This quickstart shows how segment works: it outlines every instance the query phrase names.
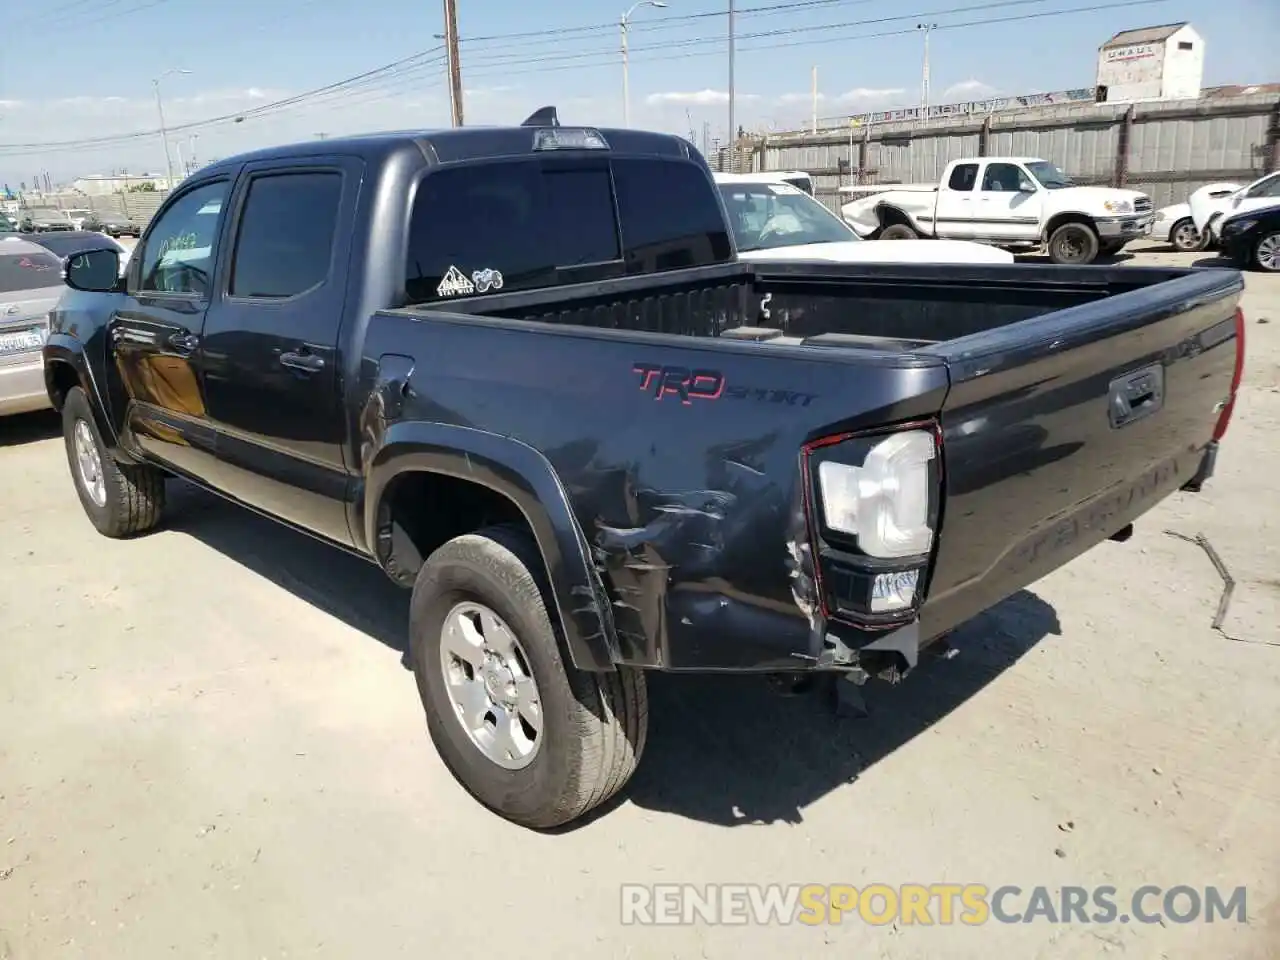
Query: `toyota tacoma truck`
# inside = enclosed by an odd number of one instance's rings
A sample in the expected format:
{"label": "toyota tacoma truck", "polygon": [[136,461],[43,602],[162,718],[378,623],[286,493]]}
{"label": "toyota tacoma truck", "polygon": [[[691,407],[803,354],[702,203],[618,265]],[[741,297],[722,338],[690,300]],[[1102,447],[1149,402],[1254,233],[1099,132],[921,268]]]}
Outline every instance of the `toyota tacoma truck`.
{"label": "toyota tacoma truck", "polygon": [[1149,235],[1153,216],[1151,198],[1137,191],[1094,186],[1077,186],[1053,164],[1041,159],[995,157],[957,160],[947,165],[940,183],[844,187],[840,191],[855,197],[841,207],[843,216],[862,237],[872,239],[912,239],[923,237],[979,241],[1016,251],[1046,250],[1054,263],[1069,265],[1091,264],[1098,257],[1115,256],[1129,241]]}
{"label": "toyota tacoma truck", "polygon": [[1099,543],[1124,538],[1136,518],[1173,492],[1205,483],[1230,414],[1243,351],[1239,272],[1000,265],[749,263],[739,260],[708,165],[685,139],[641,131],[561,126],[543,110],[522,125],[317,141],[220,160],[184,179],[152,219],[122,279],[114,248],[72,256],[43,355],[49,397],[62,416],[71,478],[89,520],[106,537],[136,536],[161,522],[168,477],[185,479],[370,561],[409,590],[409,654],[433,743],[457,779],[481,802],[516,823],[542,829],[574,821],[624,787],[646,746],[646,670],[900,678],[935,639]]}

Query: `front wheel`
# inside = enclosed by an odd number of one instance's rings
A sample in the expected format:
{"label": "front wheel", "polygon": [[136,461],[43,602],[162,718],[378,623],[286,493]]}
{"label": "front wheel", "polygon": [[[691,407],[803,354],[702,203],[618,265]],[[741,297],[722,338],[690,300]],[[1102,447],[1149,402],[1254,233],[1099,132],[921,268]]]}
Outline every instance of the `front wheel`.
{"label": "front wheel", "polygon": [[1208,230],[1202,233],[1197,229],[1193,220],[1188,217],[1175,223],[1170,232],[1170,245],[1179,252],[1198,252],[1204,250],[1209,240]]}
{"label": "front wheel", "polygon": [[643,753],[647,729],[647,693],[643,672],[625,666],[604,674],[577,670],[569,661],[546,605],[542,561],[532,537],[517,528],[500,526],[457,537],[437,549],[425,562],[415,581],[410,613],[411,658],[432,741],[449,770],[471,795],[504,818],[531,828],[551,828],[573,821],[612,797],[629,780]]}
{"label": "front wheel", "polygon": [[898,223],[889,225],[882,230],[878,239],[885,240],[911,240],[918,239],[918,235],[913,228],[905,224]]}
{"label": "front wheel", "polygon": [[98,531],[107,537],[120,538],[145,532],[159,523],[165,500],[164,474],[149,465],[119,463],[108,454],[94,419],[88,399],[81,387],[75,387],[68,392],[62,411],[64,439],[69,465],[77,493],[87,516]]}
{"label": "front wheel", "polygon": [[1075,222],[1062,225],[1055,230],[1049,240],[1049,255],[1054,264],[1067,265],[1080,265],[1092,263],[1097,257],[1100,245],[1098,235],[1089,225]]}
{"label": "front wheel", "polygon": [[1280,231],[1275,231],[1261,237],[1255,246],[1250,267],[1266,272],[1280,272]]}

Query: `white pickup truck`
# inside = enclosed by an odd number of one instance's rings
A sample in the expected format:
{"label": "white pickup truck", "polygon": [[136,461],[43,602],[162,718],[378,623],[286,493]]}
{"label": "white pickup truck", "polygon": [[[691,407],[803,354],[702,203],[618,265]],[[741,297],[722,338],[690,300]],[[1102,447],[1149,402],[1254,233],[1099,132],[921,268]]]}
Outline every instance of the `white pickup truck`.
{"label": "white pickup truck", "polygon": [[860,236],[887,240],[926,237],[978,241],[1012,250],[1024,251],[1045,248],[1055,264],[1085,264],[1116,253],[1129,241],[1150,233],[1153,214],[1151,198],[1134,190],[1075,185],[1053,164],[1038,158],[994,157],[953,161],[946,167],[941,183],[843,187],[840,192],[855,196],[842,207],[842,215]]}

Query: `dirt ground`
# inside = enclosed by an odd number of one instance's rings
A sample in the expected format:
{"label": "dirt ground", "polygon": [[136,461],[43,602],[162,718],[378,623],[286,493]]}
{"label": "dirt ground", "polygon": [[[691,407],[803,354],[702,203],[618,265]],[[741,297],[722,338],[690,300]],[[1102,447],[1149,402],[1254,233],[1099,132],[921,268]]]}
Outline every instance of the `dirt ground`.
{"label": "dirt ground", "polygon": [[[1178,494],[1144,519],[1128,544],[1107,543],[964,627],[956,659],[928,663],[897,687],[869,687],[869,717],[837,720],[818,700],[775,698],[758,679],[654,676],[649,753],[621,803],[580,828],[548,837],[510,826],[477,806],[452,780],[429,744],[411,675],[402,667],[406,599],[374,569],[199,492],[179,490],[163,531],[129,543],[96,535],[76,502],[55,420],[44,415],[0,422],[0,639],[0,960],[310,957],[894,958],[1280,957],[1280,277],[1249,276],[1246,299],[1249,365],[1217,475],[1201,495]],[[1246,887],[1249,923],[900,925],[740,926],[627,927],[620,923],[621,883],[964,883],[1118,887],[1122,898],[1141,884]],[[1223,585],[1205,552],[1164,532],[1206,535],[1237,582],[1223,631],[1209,626]],[[1193,257],[1142,253],[1131,262],[1189,262]]]}

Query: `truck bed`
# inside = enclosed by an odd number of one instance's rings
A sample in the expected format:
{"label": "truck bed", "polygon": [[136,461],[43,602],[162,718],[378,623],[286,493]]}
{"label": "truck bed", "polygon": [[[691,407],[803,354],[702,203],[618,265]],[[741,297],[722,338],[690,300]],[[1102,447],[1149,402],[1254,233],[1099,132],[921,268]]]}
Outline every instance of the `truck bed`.
{"label": "truck bed", "polygon": [[[723,266],[662,275],[470,299],[374,315],[365,355],[406,354],[418,358],[405,415],[519,439],[544,454],[573,500],[573,512],[614,588],[622,662],[686,669],[783,669],[818,634],[807,616],[821,597],[799,595],[785,565],[795,533],[788,519],[805,482],[797,466],[797,451],[828,438],[909,423],[934,423],[941,439],[944,504],[918,628],[921,643],[941,634],[1109,537],[1197,476],[1232,388],[1241,277],[1236,271],[998,265],[854,265],[791,263]],[[853,630],[854,647],[874,642],[875,631]],[[706,630],[722,629],[734,641],[715,644]],[[763,544],[773,544],[772,559],[753,560]]]}

